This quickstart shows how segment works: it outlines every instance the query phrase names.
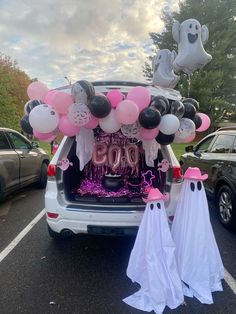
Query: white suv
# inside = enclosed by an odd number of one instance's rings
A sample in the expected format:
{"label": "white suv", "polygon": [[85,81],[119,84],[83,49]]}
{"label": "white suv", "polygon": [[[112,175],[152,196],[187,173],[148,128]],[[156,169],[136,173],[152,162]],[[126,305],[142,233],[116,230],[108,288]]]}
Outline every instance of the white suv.
{"label": "white suv", "polygon": [[[76,154],[76,137],[64,137],[56,153],[52,159],[48,168],[48,179],[45,197],[45,206],[47,217],[48,230],[51,237],[56,238],[60,238],[69,237],[75,234],[83,233],[107,235],[132,235],[136,233],[142,217],[145,206],[140,193],[134,193],[133,197],[123,195],[118,197],[112,196],[107,197],[101,196],[95,191],[90,191],[86,194],[80,193],[80,186],[88,174],[88,167],[81,171],[79,169],[79,160]],[[170,145],[163,145],[159,147],[158,155],[158,159],[154,165],[158,165],[164,158],[169,161],[170,166],[167,172],[158,172],[157,186],[163,193],[168,192],[170,197],[166,204],[166,209],[170,222],[173,218],[175,206],[181,185],[181,173],[179,164],[174,154]],[[127,94],[130,88],[137,86],[144,86],[149,89],[152,96],[162,95],[170,100],[180,100],[181,96],[177,91],[170,89],[165,89],[138,82],[125,82],[92,82],[96,93],[102,93],[106,94],[110,89],[119,89],[123,94]],[[60,160],[66,157],[74,166],[69,168],[63,172],[57,165]],[[70,92],[70,87],[68,86],[59,89]],[[142,169],[142,162],[140,171],[148,171],[149,168]],[[92,181],[92,175],[89,175]]]}

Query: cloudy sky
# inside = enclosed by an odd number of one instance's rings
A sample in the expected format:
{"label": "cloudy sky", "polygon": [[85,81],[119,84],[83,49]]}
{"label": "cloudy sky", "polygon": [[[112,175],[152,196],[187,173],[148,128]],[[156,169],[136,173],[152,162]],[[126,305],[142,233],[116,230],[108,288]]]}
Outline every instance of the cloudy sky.
{"label": "cloudy sky", "polygon": [[10,56],[17,61],[20,67],[32,78],[36,77],[52,88],[67,84],[66,75],[72,83],[79,79],[95,80],[114,79],[132,80],[143,81],[142,67],[148,55],[152,55],[152,44],[148,36],[148,32],[162,32],[163,24],[160,18],[162,9],[171,10],[177,10],[177,0],[69,0],[0,0],[0,38],[1,45],[0,52]]}

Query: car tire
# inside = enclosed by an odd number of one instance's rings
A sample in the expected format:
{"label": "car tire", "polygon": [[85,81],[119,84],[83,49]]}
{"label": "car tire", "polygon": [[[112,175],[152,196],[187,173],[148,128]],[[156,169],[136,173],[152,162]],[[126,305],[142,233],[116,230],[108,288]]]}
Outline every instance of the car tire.
{"label": "car tire", "polygon": [[46,187],[47,183],[47,164],[44,162],[41,166],[40,172],[40,176],[38,181],[37,183],[37,187],[40,189],[44,189]]}
{"label": "car tire", "polygon": [[233,229],[236,225],[236,201],[235,196],[233,192],[229,186],[225,185],[219,189],[217,196],[217,206],[218,214],[220,221],[226,229]]}
{"label": "car tire", "polygon": [[49,225],[47,225],[48,227],[48,232],[51,238],[55,239],[56,240],[62,240],[71,239],[74,235],[72,231],[65,229],[60,233],[58,233],[52,230]]}

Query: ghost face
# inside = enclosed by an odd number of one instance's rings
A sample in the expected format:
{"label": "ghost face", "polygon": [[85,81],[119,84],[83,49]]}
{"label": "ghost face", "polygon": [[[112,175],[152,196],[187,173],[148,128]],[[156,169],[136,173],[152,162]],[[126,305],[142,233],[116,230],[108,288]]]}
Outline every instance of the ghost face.
{"label": "ghost face", "polygon": [[149,210],[154,212],[156,211],[160,211],[158,210],[164,209],[163,202],[161,201],[153,201],[155,202],[150,202],[149,205]]}
{"label": "ghost face", "polygon": [[185,34],[186,32],[188,42],[191,44],[193,44],[197,41],[200,36],[201,27],[200,23],[197,20],[191,19],[188,20],[182,23],[181,27],[183,27]]}

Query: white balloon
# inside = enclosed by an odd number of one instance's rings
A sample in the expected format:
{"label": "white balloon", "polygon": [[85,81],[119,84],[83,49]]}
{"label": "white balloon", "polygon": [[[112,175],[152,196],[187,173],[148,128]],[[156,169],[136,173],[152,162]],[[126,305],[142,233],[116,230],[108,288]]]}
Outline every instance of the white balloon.
{"label": "white balloon", "polygon": [[32,128],[37,131],[43,133],[49,133],[55,130],[57,127],[59,123],[59,114],[51,107],[46,104],[41,104],[43,105],[39,105],[32,109],[32,110],[29,115],[29,122]]}
{"label": "white balloon", "polygon": [[179,120],[175,115],[171,114],[165,114],[161,119],[161,121],[159,127],[160,130],[163,134],[168,135],[174,134],[178,129],[180,124]]}
{"label": "white balloon", "polygon": [[80,103],[75,103],[69,106],[71,107],[68,108],[68,112],[67,116],[70,123],[76,126],[83,126],[88,123],[91,117],[91,113],[87,105]]}
{"label": "white balloon", "polygon": [[207,42],[208,38],[208,29],[206,25],[201,26],[199,22],[195,19],[188,19],[181,23],[181,24],[177,21],[175,21],[172,28],[172,32],[174,40],[178,43],[178,54],[173,63],[174,70],[181,70],[188,74],[190,74],[197,69],[202,68],[212,60],[212,56],[205,51],[203,45]]}
{"label": "white balloon", "polygon": [[159,50],[157,54],[153,59],[152,65],[153,69],[153,85],[158,85],[162,87],[170,88],[174,88],[179,80],[179,76],[176,75],[173,70],[173,62],[176,56],[176,52],[175,51],[171,51],[167,49],[161,49],[163,50]]}
{"label": "white balloon", "polygon": [[190,119],[186,118],[182,118],[181,120],[180,118],[180,125],[176,133],[175,134],[174,142],[177,143],[186,143],[192,141],[195,137],[195,132],[196,128],[194,122]]}
{"label": "white balloon", "polygon": [[114,133],[121,129],[121,124],[117,121],[115,111],[116,110],[112,109],[108,116],[104,117],[106,118],[99,119],[99,124],[102,130],[107,133]]}

